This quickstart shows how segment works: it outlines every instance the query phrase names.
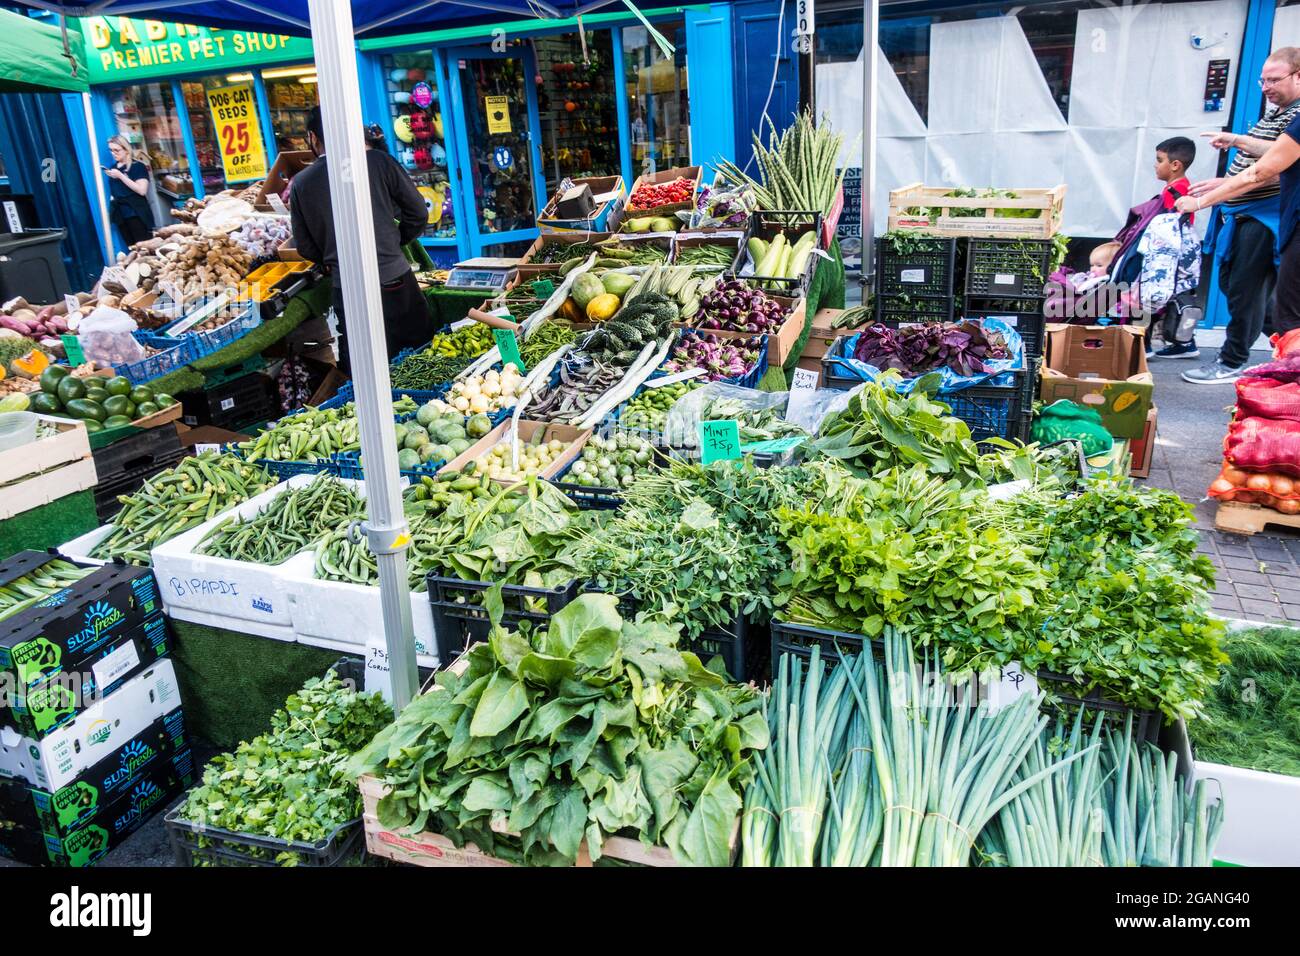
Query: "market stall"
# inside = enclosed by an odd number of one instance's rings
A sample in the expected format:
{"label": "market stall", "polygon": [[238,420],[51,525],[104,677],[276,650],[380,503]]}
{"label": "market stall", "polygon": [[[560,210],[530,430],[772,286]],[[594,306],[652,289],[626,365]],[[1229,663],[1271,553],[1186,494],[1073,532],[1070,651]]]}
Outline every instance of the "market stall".
{"label": "market stall", "polygon": [[[30,552],[0,562],[0,614],[25,625],[28,602],[58,591],[68,619],[124,585],[147,596],[124,622],[142,663],[90,710],[12,716],[37,754],[107,715],[143,727],[162,720],[172,749],[147,769],[168,796],[195,785],[166,816],[171,842],[185,863],[348,865],[362,852],[418,865],[589,865],[603,857],[641,865],[1209,866],[1234,805],[1195,771],[1192,748],[1222,672],[1224,624],[1207,613],[1213,576],[1181,499],[1090,471],[1078,441],[1025,443],[1041,358],[1068,380],[1069,335],[1042,327],[1041,298],[1019,288],[1038,324],[972,315],[983,298],[970,284],[979,245],[966,245],[965,291],[929,263],[901,263],[898,274],[938,283],[919,299],[882,289],[828,349],[822,384],[773,382],[768,370],[798,366],[817,316],[837,293],[833,217],[840,184],[816,162],[704,180],[699,166],[639,176],[605,232],[543,233],[493,293],[421,349],[380,359],[374,261],[364,182],[334,181],[342,262],[349,314],[368,317],[354,329],[357,381],[220,448],[187,457],[155,475],[102,526],[59,545],[60,558]],[[348,89],[350,24],[313,0],[330,115],[326,136],[354,158],[364,149]],[[88,815],[21,823],[55,865],[92,863],[125,834],[86,837],[119,794],[106,793]],[[201,244],[207,260],[239,260],[214,236],[180,230],[118,268],[185,284],[172,270]],[[187,725],[238,752],[217,757],[196,781],[173,692],[156,693],[160,679],[179,685]],[[58,776],[31,771],[4,800],[58,791],[107,752],[95,749]],[[1110,397],[1108,430],[1131,428],[1145,383],[1135,380]],[[197,332],[229,350],[291,314],[275,319]],[[555,209],[580,219],[599,214],[590,186],[564,187]],[[86,400],[71,372],[43,373],[39,389],[65,405]],[[809,156],[833,155],[831,131],[798,122]],[[78,665],[116,651],[109,642],[77,643]],[[918,247],[896,240],[881,253],[933,256],[934,236]],[[11,837],[8,854],[46,861]],[[349,659],[325,677],[323,657]]]}

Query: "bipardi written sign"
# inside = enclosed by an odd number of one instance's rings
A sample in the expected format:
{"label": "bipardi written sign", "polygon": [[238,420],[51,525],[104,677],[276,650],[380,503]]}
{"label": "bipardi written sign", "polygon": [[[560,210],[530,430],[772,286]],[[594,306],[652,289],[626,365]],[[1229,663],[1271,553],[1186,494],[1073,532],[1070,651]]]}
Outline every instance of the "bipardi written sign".
{"label": "bipardi written sign", "polygon": [[228,30],[118,16],[98,16],[78,19],[84,36],[91,84],[210,71],[298,59],[310,62],[313,57],[311,40],[281,34]]}
{"label": "bipardi written sign", "polygon": [[238,84],[207,90],[207,97],[222,158],[226,181],[234,183],[263,178],[267,175],[267,158],[261,135],[252,84]]}

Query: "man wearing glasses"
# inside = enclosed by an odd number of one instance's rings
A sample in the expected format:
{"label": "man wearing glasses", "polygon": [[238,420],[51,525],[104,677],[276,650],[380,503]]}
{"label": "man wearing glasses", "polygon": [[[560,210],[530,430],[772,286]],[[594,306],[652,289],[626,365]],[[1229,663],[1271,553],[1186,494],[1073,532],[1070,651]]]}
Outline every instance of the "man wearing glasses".
{"label": "man wearing glasses", "polygon": [[[1182,374],[1182,379],[1195,384],[1230,383],[1241,377],[1248,362],[1251,347],[1264,329],[1266,316],[1277,279],[1277,243],[1280,215],[1279,184],[1276,175],[1265,178],[1261,184],[1223,203],[1210,217],[1205,244],[1219,263],[1219,284],[1227,299],[1230,319],[1223,348],[1214,363]],[[1300,113],[1300,48],[1288,47],[1276,50],[1263,65],[1259,84],[1271,108],[1245,135],[1223,132],[1202,133],[1216,149],[1237,150],[1227,172],[1228,179],[1249,170]],[[1192,184],[1189,195],[1202,198],[1223,184],[1223,177]]]}

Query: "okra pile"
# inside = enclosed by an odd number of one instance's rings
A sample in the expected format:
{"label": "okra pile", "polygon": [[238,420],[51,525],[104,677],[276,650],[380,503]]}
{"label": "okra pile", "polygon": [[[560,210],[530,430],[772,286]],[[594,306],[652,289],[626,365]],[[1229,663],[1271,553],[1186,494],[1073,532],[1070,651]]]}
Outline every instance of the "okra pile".
{"label": "okra pile", "polygon": [[215,517],[222,512],[263,492],[276,483],[276,478],[264,469],[232,454],[207,452],[184,460],[176,466],[150,478],[140,490],[129,496],[118,496],[123,508],[114,519],[112,532],[91,551],[91,556],[103,560],[119,557],[130,563],[146,566],[151,564],[151,549]]}
{"label": "okra pile", "polygon": [[348,526],[352,521],[365,518],[365,502],[348,485],[331,476],[319,476],[309,484],[277,495],[262,512],[246,521],[232,515],[207,534],[195,553],[234,560],[273,565],[281,564],[297,554],[314,546],[328,532]]}
{"label": "okra pile", "polygon": [[97,569],[79,567],[65,560],[54,559],[0,587],[0,620],[13,616],[84,578]]}

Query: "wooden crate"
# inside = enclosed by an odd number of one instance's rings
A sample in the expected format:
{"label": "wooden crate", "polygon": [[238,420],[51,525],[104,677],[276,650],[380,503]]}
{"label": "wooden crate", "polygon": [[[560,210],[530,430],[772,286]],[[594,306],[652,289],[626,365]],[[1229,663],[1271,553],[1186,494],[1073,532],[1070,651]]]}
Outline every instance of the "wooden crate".
{"label": "wooden crate", "polygon": [[37,475],[13,485],[6,486],[0,489],[0,519],[7,519],[67,496],[97,486],[98,479],[93,458],[87,457],[42,474]]}
{"label": "wooden crate", "polygon": [[[918,182],[890,191],[889,231],[923,231],[933,235],[951,237],[1015,238],[1049,239],[1061,229],[1066,185],[1060,185],[1050,188],[1014,188],[1017,198],[966,198],[947,196],[952,187],[928,187]],[[1035,209],[1041,211],[1036,218],[1004,218],[995,216],[998,209]],[[933,222],[926,216],[910,215],[906,211],[914,207],[939,208],[940,214]],[[980,210],[982,215],[952,216],[951,210]]]}
{"label": "wooden crate", "polygon": [[821,309],[814,315],[810,333],[801,356],[801,360],[810,360],[809,369],[821,372],[820,359],[828,353],[836,338],[845,335],[851,335],[865,327],[871,320],[853,328],[832,328],[831,323],[845,310],[835,309]]}
{"label": "wooden crate", "polygon": [[37,414],[37,420],[55,425],[59,434],[0,452],[0,485],[8,485],[32,476],[50,472],[66,465],[91,457],[91,449],[85,424],[78,420]]}
{"label": "wooden crate", "polygon": [[567,232],[565,233],[543,233],[534,241],[519,262],[516,268],[517,277],[516,282],[538,278],[544,278],[548,274],[559,272],[563,262],[549,263],[539,263],[533,261],[545,245],[562,245],[593,244],[611,238],[611,232]]}
{"label": "wooden crate", "polygon": [[1221,500],[1218,504],[1215,519],[1215,530],[1239,534],[1251,535],[1263,532],[1268,525],[1291,529],[1300,529],[1300,515],[1287,515],[1270,508],[1255,504],[1233,501]]}
{"label": "wooden crate", "polygon": [[[367,774],[358,780],[363,802],[363,821],[368,852],[375,856],[413,865],[429,867],[511,867],[515,864],[487,854],[471,843],[459,848],[445,835],[427,832],[403,834],[382,828],[377,819],[377,805],[387,789],[378,778]],[[606,839],[602,847],[602,855],[609,858],[650,867],[673,867],[679,865],[667,847],[645,847],[638,839],[615,836]],[[593,865],[584,840],[577,854],[576,866],[589,867]],[[731,835],[731,849],[733,861],[739,849],[739,820],[737,820]],[[494,832],[509,834],[507,828],[494,826]]]}
{"label": "wooden crate", "polygon": [[[591,430],[581,430],[571,425],[559,423],[543,423],[522,419],[517,422],[521,445],[530,441],[539,430],[543,431],[545,441],[557,439],[571,446],[544,470],[539,477],[549,479],[560,473],[581,454],[582,449],[592,434]],[[439,472],[461,471],[470,461],[476,460],[500,443],[507,441],[512,422],[508,418],[465,451],[442,467]],[[505,486],[510,482],[497,482]]]}

